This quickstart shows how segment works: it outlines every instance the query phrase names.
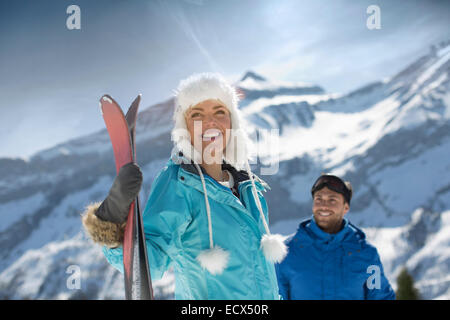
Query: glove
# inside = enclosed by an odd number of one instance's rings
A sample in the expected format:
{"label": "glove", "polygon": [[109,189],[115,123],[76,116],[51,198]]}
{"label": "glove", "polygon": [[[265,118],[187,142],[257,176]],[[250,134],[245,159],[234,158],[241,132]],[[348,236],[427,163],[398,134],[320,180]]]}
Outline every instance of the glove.
{"label": "glove", "polygon": [[115,179],[107,197],[100,206],[95,213],[98,218],[102,220],[120,224],[124,223],[127,219],[128,214],[131,203],[135,200],[139,193],[142,183],[142,173],[138,165],[132,162],[131,162],[121,167],[118,174]]}

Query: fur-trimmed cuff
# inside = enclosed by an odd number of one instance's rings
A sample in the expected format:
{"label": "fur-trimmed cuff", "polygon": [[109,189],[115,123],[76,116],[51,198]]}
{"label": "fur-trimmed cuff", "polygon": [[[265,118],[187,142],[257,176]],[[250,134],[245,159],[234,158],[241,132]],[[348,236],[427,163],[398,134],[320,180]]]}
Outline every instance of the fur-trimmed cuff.
{"label": "fur-trimmed cuff", "polygon": [[123,242],[125,228],[126,222],[122,224],[118,224],[107,221],[103,221],[94,214],[101,204],[101,202],[99,202],[88,205],[82,215],[82,222],[85,229],[88,234],[93,241],[101,245],[105,245],[111,248],[120,246]]}

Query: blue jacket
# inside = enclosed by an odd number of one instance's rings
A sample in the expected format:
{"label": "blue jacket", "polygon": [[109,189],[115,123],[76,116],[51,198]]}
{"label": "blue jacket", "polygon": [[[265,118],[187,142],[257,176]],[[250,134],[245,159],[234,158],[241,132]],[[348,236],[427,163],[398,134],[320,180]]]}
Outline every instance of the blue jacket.
{"label": "blue jacket", "polygon": [[321,230],[312,218],[300,223],[297,231],[288,244],[289,252],[285,260],[276,266],[277,275],[281,294],[284,299],[299,300],[345,300],[350,299],[354,300],[373,299],[395,299],[395,294],[384,274],[382,265],[376,248],[367,243],[364,233],[345,219],[343,229],[336,234],[330,234]]}
{"label": "blue jacket", "polygon": [[[158,280],[169,267],[173,266],[175,277],[175,299],[280,299],[274,264],[267,261],[259,247],[264,228],[251,189],[251,182],[245,172],[229,168],[238,187],[239,198],[234,195],[231,190],[221,185],[204,173],[211,212],[215,243],[230,253],[228,265],[221,275],[213,275],[202,268],[196,259],[200,251],[209,248],[208,224],[202,184],[199,176],[192,164],[175,164],[171,159],[167,165],[159,174],[153,183],[148,201],[143,216],[143,220],[152,279]],[[105,247],[104,252],[109,262],[123,272],[122,248],[110,249]],[[262,182],[255,181],[262,206],[267,220],[267,205],[261,192],[265,190]]]}

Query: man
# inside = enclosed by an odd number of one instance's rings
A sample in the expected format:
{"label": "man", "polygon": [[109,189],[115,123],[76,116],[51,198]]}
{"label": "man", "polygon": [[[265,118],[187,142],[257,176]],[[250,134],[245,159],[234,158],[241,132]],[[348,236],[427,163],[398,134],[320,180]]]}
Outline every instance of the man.
{"label": "man", "polygon": [[363,232],[348,221],[344,216],[349,211],[352,194],[351,184],[334,175],[324,174],[317,179],[311,190],[313,201],[313,217],[300,223],[299,227],[296,233],[288,243],[288,256],[276,268],[281,296],[285,299],[296,300],[315,300],[330,299],[335,300],[358,299],[395,299],[395,294],[384,274],[382,265],[376,248],[367,243]]}

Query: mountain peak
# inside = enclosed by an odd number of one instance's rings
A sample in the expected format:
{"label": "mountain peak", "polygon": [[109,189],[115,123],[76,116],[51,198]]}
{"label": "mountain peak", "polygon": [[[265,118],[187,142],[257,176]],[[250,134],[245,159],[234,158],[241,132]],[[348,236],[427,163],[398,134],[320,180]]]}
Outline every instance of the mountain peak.
{"label": "mountain peak", "polygon": [[260,98],[271,98],[278,95],[289,95],[296,96],[300,95],[323,94],[324,90],[318,86],[306,83],[298,82],[278,81],[268,80],[260,75],[252,71],[247,71],[240,81],[236,84],[247,100],[254,100]]}
{"label": "mountain peak", "polygon": [[244,81],[248,79],[252,79],[258,81],[266,81],[266,78],[265,78],[260,75],[259,75],[252,71],[247,71],[240,81]]}

